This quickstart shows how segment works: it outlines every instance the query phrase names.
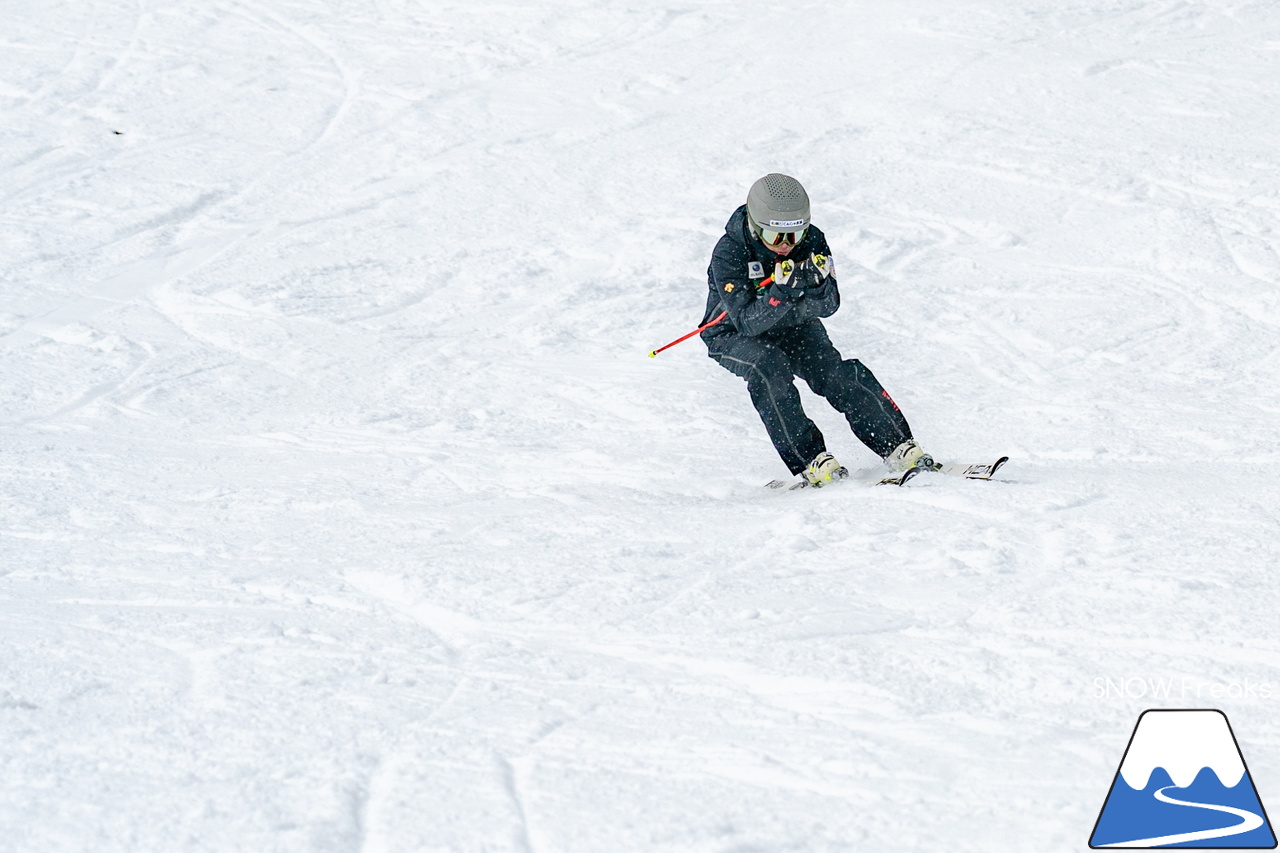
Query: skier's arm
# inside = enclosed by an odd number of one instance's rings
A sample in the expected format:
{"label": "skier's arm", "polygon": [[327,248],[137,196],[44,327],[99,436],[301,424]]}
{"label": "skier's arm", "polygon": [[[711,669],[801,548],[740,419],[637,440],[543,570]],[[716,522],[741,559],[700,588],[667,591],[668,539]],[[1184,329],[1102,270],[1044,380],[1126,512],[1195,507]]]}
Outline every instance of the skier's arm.
{"label": "skier's arm", "polygon": [[804,297],[796,303],[796,310],[804,320],[826,318],[836,313],[840,306],[840,297],[837,284],[833,275],[822,284],[817,287],[806,290]]}
{"label": "skier's arm", "polygon": [[797,302],[796,311],[801,321],[824,318],[832,315],[840,308],[840,296],[829,249],[824,238],[818,251],[813,254],[810,260],[804,262],[798,274],[806,276],[812,284],[803,290],[804,297]]}
{"label": "skier's arm", "polygon": [[734,327],[741,334],[753,337],[767,332],[789,316],[795,303],[770,292],[769,288],[758,291],[753,281],[746,276],[747,259],[733,257],[736,253],[717,247],[711,264],[712,284],[718,291],[722,305]]}

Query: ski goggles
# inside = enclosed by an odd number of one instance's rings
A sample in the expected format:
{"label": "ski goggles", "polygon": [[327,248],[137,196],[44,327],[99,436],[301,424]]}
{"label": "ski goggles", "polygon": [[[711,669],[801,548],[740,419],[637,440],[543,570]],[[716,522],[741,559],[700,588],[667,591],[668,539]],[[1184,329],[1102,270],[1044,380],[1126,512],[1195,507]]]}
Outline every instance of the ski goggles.
{"label": "ski goggles", "polygon": [[792,245],[798,244],[803,238],[807,230],[807,225],[797,230],[779,231],[761,227],[759,230],[760,238],[767,246],[778,246],[785,243]]}

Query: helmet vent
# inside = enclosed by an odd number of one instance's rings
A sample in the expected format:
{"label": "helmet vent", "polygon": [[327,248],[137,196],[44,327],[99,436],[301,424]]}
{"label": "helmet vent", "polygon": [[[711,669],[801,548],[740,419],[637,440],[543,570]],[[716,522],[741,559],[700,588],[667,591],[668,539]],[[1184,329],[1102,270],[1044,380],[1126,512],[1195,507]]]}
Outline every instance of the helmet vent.
{"label": "helmet vent", "polygon": [[795,179],[779,174],[769,174],[764,178],[766,189],[772,198],[779,201],[796,201],[806,199],[799,184]]}

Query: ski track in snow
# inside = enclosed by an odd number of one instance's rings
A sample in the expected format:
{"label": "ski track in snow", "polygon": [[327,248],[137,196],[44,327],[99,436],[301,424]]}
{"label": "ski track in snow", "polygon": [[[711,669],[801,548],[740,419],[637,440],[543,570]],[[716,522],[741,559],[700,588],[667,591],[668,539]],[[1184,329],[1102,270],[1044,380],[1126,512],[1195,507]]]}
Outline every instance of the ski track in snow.
{"label": "ski track in snow", "polygon": [[[1279,770],[1280,641],[1275,637],[1280,391],[1280,163],[1276,151],[1280,11],[1265,2],[920,2],[906,6],[535,4],[223,0],[202,5],[109,2],[7,6],[0,73],[0,423],[0,850],[599,851],[1077,850],[1084,846],[1136,714],[1152,705],[1225,708],[1265,795]],[[775,494],[759,487],[782,473],[739,381],[713,365],[696,339],[649,361],[644,354],[696,324],[710,249],[752,180],[775,169],[801,178],[836,254],[845,306],[827,325],[837,346],[878,373],[929,450],[946,459],[1013,458],[993,484],[920,476],[909,487]],[[805,404],[840,459],[869,478],[878,463],[806,388]],[[1096,696],[1096,678],[1184,678],[1194,697]],[[1212,697],[1212,686],[1270,683],[1273,696]],[[797,80],[775,79],[774,56],[804,55]]]}

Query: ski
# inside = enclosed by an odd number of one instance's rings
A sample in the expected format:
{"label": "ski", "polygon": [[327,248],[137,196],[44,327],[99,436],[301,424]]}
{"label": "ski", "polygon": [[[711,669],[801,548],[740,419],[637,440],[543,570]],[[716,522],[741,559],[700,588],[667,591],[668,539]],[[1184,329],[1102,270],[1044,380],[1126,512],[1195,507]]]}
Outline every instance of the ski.
{"label": "ski", "polygon": [[[869,485],[887,485],[904,486],[915,476],[923,472],[937,473],[976,480],[991,480],[1003,465],[1008,461],[1009,457],[1003,456],[993,462],[972,464],[958,462],[940,463],[932,468],[917,467],[870,482]],[[768,489],[789,491],[811,488],[817,488],[802,478],[798,480],[772,480],[765,484]],[[841,480],[850,478],[842,476]]]}
{"label": "ski", "polygon": [[[887,485],[904,486],[915,476],[923,472],[937,473],[977,480],[991,480],[1010,457],[1002,456],[993,462],[972,464],[959,462],[939,463],[932,468],[916,467],[867,483],[871,485]],[[802,478],[798,480],[772,480],[765,484],[766,488],[788,491],[810,488],[817,488]],[[846,475],[833,483],[849,479]]]}
{"label": "ski", "polygon": [[991,463],[971,464],[954,462],[950,463],[942,463],[931,469],[923,469],[943,474],[978,480],[991,480],[998,470],[1008,461],[1009,457],[1003,456]]}
{"label": "ski", "polygon": [[903,486],[915,476],[926,469],[915,467],[902,472],[887,476],[877,481],[875,485],[892,485]]}
{"label": "ski", "polygon": [[[894,474],[872,482],[860,481],[870,485],[890,485],[903,486],[915,476],[925,469],[919,468],[913,468],[903,472]],[[789,491],[810,488],[817,488],[802,478],[798,480],[772,480],[765,484],[766,488]],[[833,484],[850,479],[846,476],[834,481]]]}

